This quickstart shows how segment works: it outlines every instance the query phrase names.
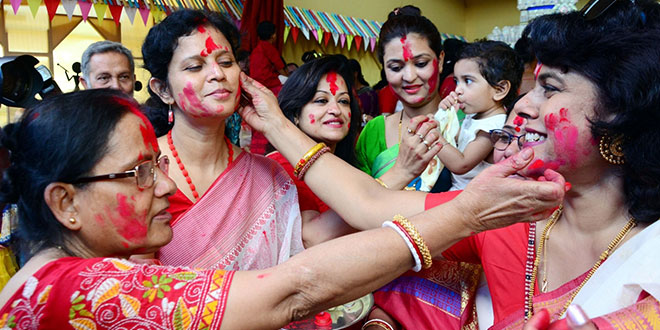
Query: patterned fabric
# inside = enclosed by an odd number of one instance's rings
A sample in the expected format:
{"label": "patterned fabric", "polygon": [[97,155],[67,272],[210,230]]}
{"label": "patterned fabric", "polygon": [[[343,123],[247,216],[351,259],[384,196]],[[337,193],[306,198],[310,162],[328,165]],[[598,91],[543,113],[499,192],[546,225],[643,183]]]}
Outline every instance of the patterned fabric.
{"label": "patterned fabric", "polygon": [[[173,240],[159,250],[158,257],[163,264],[176,266],[183,265],[196,268],[238,270],[265,269],[286,261],[290,256],[303,250],[301,234],[301,219],[295,186],[285,171],[275,162],[265,157],[243,152],[217,180],[205,194],[183,214],[172,221]],[[171,201],[171,208],[177,208],[177,204]]]}
{"label": "patterned fabric", "polygon": [[222,270],[200,271],[182,267],[171,267],[136,264],[121,259],[105,258],[86,259],[69,257],[52,261],[33,274],[0,310],[0,326],[4,329],[60,329],[71,328],[79,330],[104,329],[220,329],[233,273]]}
{"label": "patterned fabric", "polygon": [[374,293],[376,305],[393,317],[406,329],[445,329],[476,328],[476,318],[474,312],[474,296],[482,269],[478,265],[441,260],[434,260],[433,267],[418,273],[409,272],[383,287]]}
{"label": "patterned fabric", "polygon": [[624,309],[622,309],[595,319],[593,321],[600,330],[605,330],[614,329],[618,330],[629,329],[656,329],[660,328],[660,305],[657,300],[650,296],[640,301],[636,304]]}

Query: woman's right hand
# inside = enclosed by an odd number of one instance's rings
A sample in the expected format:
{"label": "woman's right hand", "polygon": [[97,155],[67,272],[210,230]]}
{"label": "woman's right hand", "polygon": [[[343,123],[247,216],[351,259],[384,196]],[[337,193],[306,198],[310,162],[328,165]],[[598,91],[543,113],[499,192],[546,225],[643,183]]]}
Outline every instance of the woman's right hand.
{"label": "woman's right hand", "polygon": [[402,137],[396,161],[393,168],[398,173],[410,181],[419,176],[427,167],[429,163],[444,145],[437,143],[440,134],[437,129],[437,122],[424,115],[420,115],[411,119],[407,127],[403,128]]}
{"label": "woman's right hand", "polygon": [[266,133],[272,128],[281,127],[282,123],[288,121],[279,107],[278,101],[275,95],[269,89],[245,74],[241,71],[240,78],[242,88],[252,99],[250,104],[239,109],[239,113],[243,119],[253,128],[261,132]]}
{"label": "woman's right hand", "polygon": [[453,106],[455,106],[457,110],[461,108],[462,108],[462,104],[460,104],[458,98],[458,94],[453,91],[441,101],[439,107],[445,110],[449,109]]}

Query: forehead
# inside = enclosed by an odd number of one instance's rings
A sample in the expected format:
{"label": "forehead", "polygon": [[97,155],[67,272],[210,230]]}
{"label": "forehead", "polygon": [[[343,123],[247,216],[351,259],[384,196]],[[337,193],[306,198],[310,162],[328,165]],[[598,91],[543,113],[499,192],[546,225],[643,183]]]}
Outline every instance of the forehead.
{"label": "forehead", "polygon": [[130,71],[130,63],[126,55],[118,52],[112,51],[107,52],[94,54],[90,59],[90,71]]}
{"label": "forehead", "polygon": [[210,36],[214,42],[222,48],[226,47],[231,54],[232,47],[226,37],[215,27],[208,25],[204,25],[204,32],[200,32],[198,28],[196,28],[188,35],[179,37],[178,42],[173,54],[173,57],[187,57],[193,54],[199,54],[201,50],[206,47],[206,39]]}
{"label": "forehead", "polygon": [[151,150],[147,150],[144,144],[140,129],[140,125],[144,122],[138,116],[132,113],[128,112],[118,121],[114,129],[110,134],[108,141],[106,153],[95,167],[97,172],[108,172],[117,171],[128,162],[133,159],[137,159],[138,154],[146,155],[151,153]]}
{"label": "forehead", "polygon": [[454,69],[455,75],[470,74],[481,76],[480,71],[479,64],[476,59],[470,58],[465,58],[467,59],[462,59],[456,62]]}
{"label": "forehead", "polygon": [[[317,88],[326,90],[329,88],[332,81],[328,80],[329,76],[326,72],[326,74],[322,75],[317,85]],[[345,82],[345,81],[342,76],[338,73],[335,74],[336,79],[334,82],[337,86],[338,90],[342,91],[346,91],[347,89]]]}
{"label": "forehead", "polygon": [[427,38],[417,33],[408,33],[404,38],[406,39],[397,37],[393,38],[385,44],[384,51],[384,58],[393,57],[401,57],[403,53],[403,48],[404,44],[408,46],[412,51],[413,55],[417,55],[421,53],[427,53],[431,55],[435,55],[433,51],[430,47],[429,42]]}

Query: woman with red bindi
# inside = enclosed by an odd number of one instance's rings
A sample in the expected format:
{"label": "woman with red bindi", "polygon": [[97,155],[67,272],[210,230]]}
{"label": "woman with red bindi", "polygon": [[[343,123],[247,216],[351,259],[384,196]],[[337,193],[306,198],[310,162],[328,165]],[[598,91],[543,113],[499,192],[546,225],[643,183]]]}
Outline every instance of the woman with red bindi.
{"label": "woman with red bindi", "polygon": [[173,160],[173,168],[170,174],[179,189],[169,199],[174,239],[156,254],[161,263],[169,265],[232,269],[262,269],[282,262],[303,249],[300,228],[300,218],[295,191],[287,174],[274,161],[244,151],[231,143],[225,133],[226,121],[240,105],[242,90],[239,78],[240,68],[235,59],[235,52],[239,47],[239,33],[234,24],[220,14],[196,10],[178,10],[150,30],[142,48],[146,68],[152,75],[149,84],[154,103],[160,103],[162,112],[168,112],[169,121],[174,123],[171,130],[157,140],[161,151]]}

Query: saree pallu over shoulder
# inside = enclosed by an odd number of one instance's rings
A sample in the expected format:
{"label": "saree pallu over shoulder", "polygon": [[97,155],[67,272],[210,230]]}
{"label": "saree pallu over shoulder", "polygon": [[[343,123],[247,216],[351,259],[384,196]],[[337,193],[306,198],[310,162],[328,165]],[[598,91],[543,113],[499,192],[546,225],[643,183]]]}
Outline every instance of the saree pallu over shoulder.
{"label": "saree pallu over shoulder", "polygon": [[173,238],[171,242],[159,250],[158,257],[164,265],[183,265],[198,268],[241,270],[264,269],[286,261],[290,256],[303,250],[301,235],[301,220],[296,189],[288,174],[274,161],[264,157],[243,152],[198,201],[172,224]]}
{"label": "saree pallu over shoulder", "polygon": [[121,259],[107,258],[84,259],[71,257],[51,261],[30,277],[16,292],[0,310],[0,326],[4,329],[74,329],[79,330],[100,329],[220,329],[226,306],[227,297],[234,273],[223,270],[194,271],[190,268],[158,266],[132,263]]}

